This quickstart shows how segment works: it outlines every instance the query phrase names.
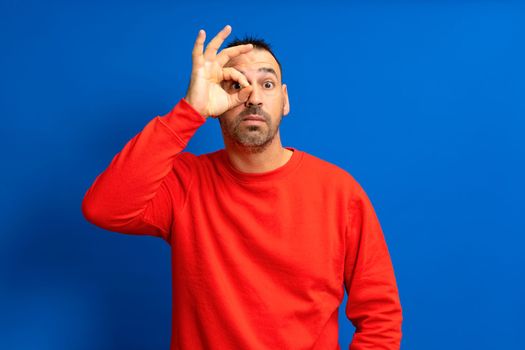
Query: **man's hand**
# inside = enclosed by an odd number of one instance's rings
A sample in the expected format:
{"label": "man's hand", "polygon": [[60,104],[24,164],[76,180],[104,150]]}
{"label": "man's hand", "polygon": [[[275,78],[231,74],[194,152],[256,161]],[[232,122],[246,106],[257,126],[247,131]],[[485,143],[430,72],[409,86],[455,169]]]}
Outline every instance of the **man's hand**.
{"label": "man's hand", "polygon": [[[245,75],[231,67],[224,68],[224,65],[231,59],[241,54],[248,52],[253,49],[253,44],[240,45],[228,48],[223,50],[217,54],[218,49],[231,32],[231,26],[227,25],[209,42],[204,52],[203,50],[206,34],[204,30],[200,30],[194,45],[192,56],[192,70],[190,83],[186,95],[185,100],[206,119],[209,116],[215,117],[236,106],[246,101],[251,93],[252,89]],[[223,89],[221,82],[229,80],[236,82],[240,84],[241,88],[233,93],[229,93]]]}

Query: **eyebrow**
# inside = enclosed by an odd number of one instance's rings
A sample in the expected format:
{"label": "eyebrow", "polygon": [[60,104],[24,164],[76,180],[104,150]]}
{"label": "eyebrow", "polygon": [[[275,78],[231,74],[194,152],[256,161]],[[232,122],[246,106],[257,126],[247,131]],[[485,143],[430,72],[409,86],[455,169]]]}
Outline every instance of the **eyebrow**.
{"label": "eyebrow", "polygon": [[[273,68],[269,67],[262,67],[258,69],[258,72],[263,72],[272,74],[278,79],[277,73],[276,72]],[[245,74],[245,72],[241,70],[238,70],[243,74]]]}

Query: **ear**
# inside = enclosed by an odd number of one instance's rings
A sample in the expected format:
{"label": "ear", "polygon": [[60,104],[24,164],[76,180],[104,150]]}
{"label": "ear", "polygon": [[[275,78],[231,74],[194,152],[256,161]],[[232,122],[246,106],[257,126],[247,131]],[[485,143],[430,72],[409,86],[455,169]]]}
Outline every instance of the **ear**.
{"label": "ear", "polygon": [[289,99],[288,97],[287,86],[286,84],[282,84],[282,92],[284,97],[283,112],[283,116],[285,116],[289,113],[290,109]]}

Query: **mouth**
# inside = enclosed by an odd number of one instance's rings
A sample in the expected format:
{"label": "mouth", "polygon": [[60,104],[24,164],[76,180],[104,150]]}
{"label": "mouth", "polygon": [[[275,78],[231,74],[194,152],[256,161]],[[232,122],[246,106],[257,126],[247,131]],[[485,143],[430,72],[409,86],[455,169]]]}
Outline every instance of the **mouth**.
{"label": "mouth", "polygon": [[242,121],[258,121],[265,122],[265,118],[262,116],[254,114],[251,114],[242,119]]}

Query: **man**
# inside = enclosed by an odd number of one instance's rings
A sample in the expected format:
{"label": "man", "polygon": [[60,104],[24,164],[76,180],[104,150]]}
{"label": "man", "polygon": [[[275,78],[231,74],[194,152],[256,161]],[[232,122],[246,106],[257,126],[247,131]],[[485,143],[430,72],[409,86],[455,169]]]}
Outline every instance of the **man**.
{"label": "man", "polygon": [[[218,349],[268,350],[279,349],[338,350],[338,309],[344,297],[344,288],[349,293],[345,313],[357,329],[349,349],[400,349],[402,313],[393,269],[381,228],[370,202],[363,190],[350,174],[332,164],[292,147],[282,147],[279,132],[280,119],[290,110],[286,84],[282,84],[280,65],[267,45],[261,40],[238,41],[218,53],[219,48],[232,30],[226,25],[204,49],[205,32],[201,29],[194,44],[192,73],[187,93],[168,114],[154,118],[116,156],[87,192],[83,202],[83,213],[89,221],[105,229],[132,234],[147,234],[162,237],[172,248],[173,306],[171,349],[191,350]],[[198,156],[183,151],[189,140],[209,116],[219,118],[226,149]]]}

